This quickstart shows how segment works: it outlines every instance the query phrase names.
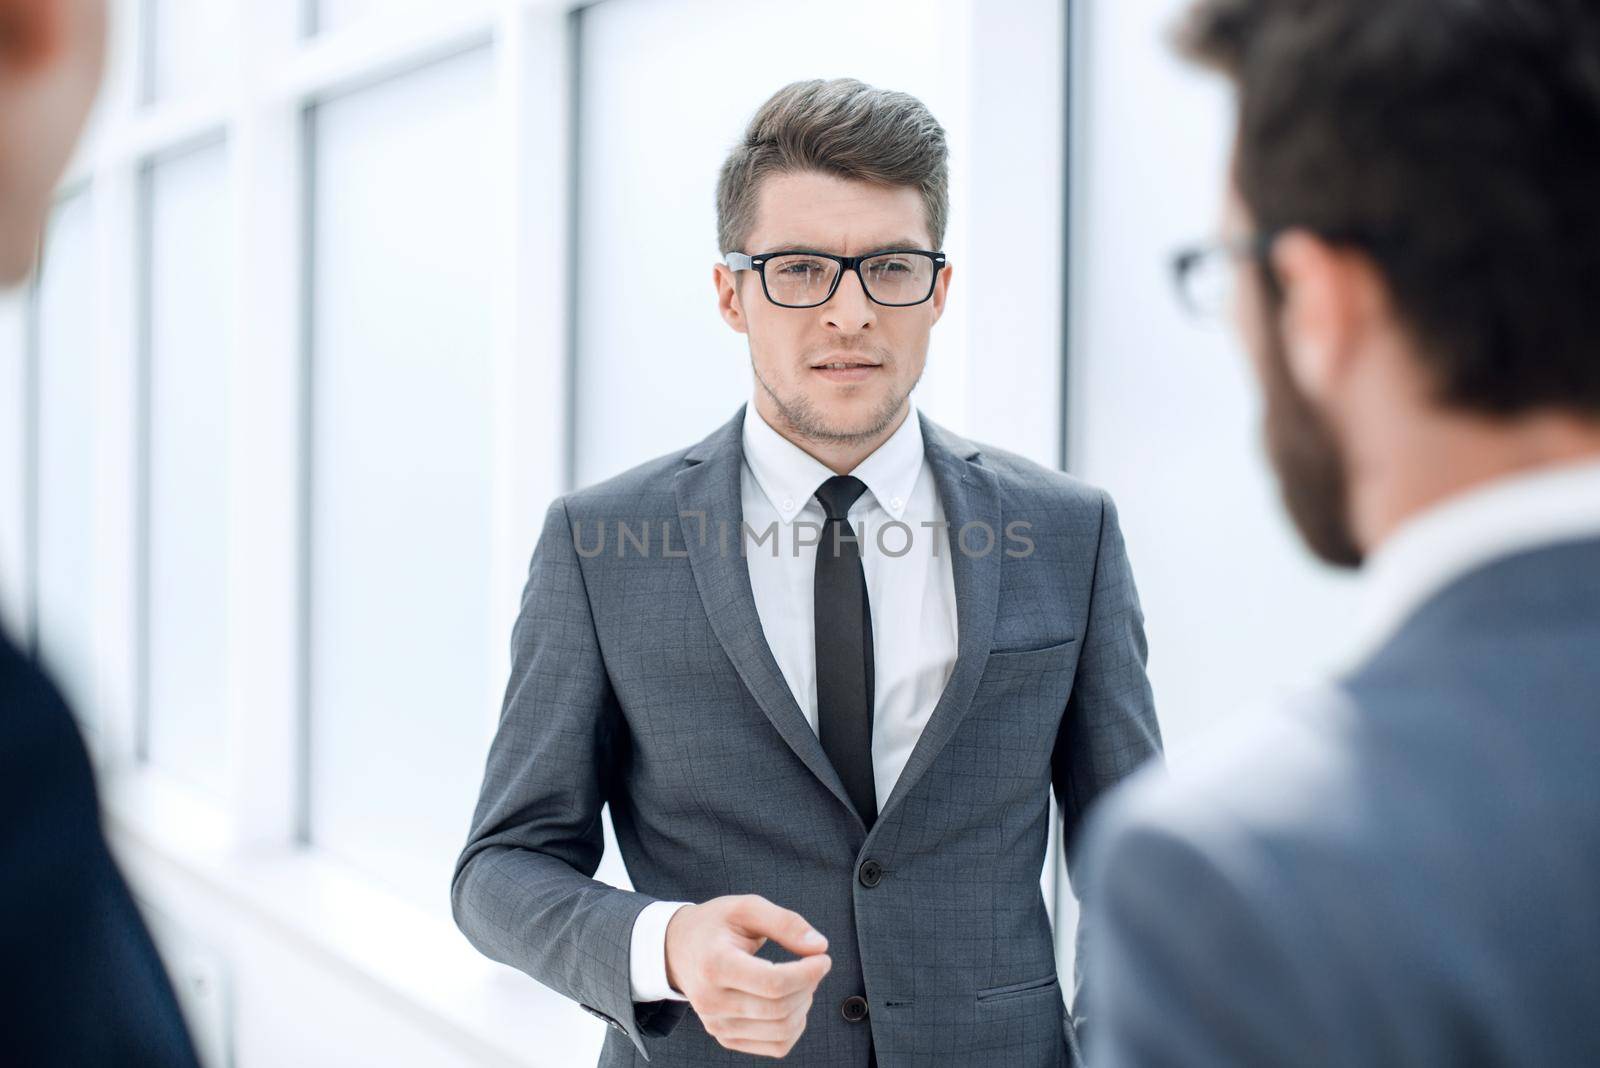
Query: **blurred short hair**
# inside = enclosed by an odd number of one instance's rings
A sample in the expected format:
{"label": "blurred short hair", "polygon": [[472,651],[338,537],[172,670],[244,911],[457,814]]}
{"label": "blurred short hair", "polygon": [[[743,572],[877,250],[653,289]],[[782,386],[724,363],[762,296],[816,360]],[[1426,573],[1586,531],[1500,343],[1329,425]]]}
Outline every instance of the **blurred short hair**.
{"label": "blurred short hair", "polygon": [[1179,50],[1230,77],[1239,92],[1239,121],[1233,178],[1260,231],[1299,226],[1364,250],[1383,273],[1394,305],[1446,404],[1499,416],[1552,407],[1600,417],[1600,4],[1592,0],[1199,0],[1175,30]]}
{"label": "blurred short hair", "polygon": [[948,215],[948,153],[944,129],[921,101],[906,93],[879,89],[852,78],[798,81],[779,90],[763,104],[750,121],[742,141],[733,148],[721,168],[716,192],[719,251],[741,251],[754,224],[761,181],[772,174],[812,171],[878,184],[916,187],[923,197],[928,230],[935,250],[942,246]]}

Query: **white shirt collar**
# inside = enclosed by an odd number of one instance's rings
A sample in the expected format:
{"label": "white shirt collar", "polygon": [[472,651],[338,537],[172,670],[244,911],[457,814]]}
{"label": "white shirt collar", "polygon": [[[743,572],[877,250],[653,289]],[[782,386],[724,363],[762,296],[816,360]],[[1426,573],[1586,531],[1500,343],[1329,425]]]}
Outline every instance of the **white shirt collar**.
{"label": "white shirt collar", "polygon": [[1545,545],[1600,536],[1600,461],[1586,460],[1501,477],[1444,500],[1407,521],[1372,553],[1364,566],[1356,639],[1347,663],[1357,666],[1396,632],[1407,617],[1433,595],[1471,570],[1500,558]]}
{"label": "white shirt collar", "polygon": [[[761,415],[753,398],[747,405],[742,430],[744,457],[763,492],[784,523],[791,523],[812,498],[821,483],[836,473],[777,431]],[[916,405],[911,404],[900,426],[848,474],[861,480],[885,512],[898,521],[906,508],[924,460],[924,444]]]}

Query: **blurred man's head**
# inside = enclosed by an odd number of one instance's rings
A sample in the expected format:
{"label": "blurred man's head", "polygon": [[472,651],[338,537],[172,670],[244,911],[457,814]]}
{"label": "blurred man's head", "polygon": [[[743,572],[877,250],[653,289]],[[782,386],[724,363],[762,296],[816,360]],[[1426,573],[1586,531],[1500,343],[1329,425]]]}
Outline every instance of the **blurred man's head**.
{"label": "blurred man's head", "polygon": [[[849,257],[889,250],[940,250],[948,213],[947,150],[943,128],[920,102],[906,94],[875,89],[852,79],[798,82],[779,91],[761,107],[722,168],[717,193],[719,250],[757,255],[784,250],[803,250]],[[898,293],[919,302],[898,308],[869,299],[856,272],[844,271],[826,302],[806,308],[780,306],[767,297],[769,291],[787,304],[805,302],[783,296],[820,285],[824,296],[836,266],[826,261],[801,259],[767,265],[766,286],[756,270],[715,269],[721,314],[732,328],[748,335],[759,410],[776,428],[823,443],[846,445],[874,442],[896,423],[924,367],[931,328],[943,312],[951,270],[926,257],[906,256],[863,264],[874,296],[891,299]],[[838,360],[864,366],[841,372],[819,367]]]}
{"label": "blurred man's head", "polygon": [[1266,252],[1244,267],[1235,310],[1265,392],[1268,445],[1291,512],[1315,551],[1336,564],[1354,564],[1409,513],[1484,478],[1589,454],[1600,447],[1600,5],[1587,0],[1199,0],[1179,32],[1186,53],[1228,74],[1238,89],[1239,113],[1227,224],[1234,235],[1274,235]]}
{"label": "blurred man's head", "polygon": [[32,264],[55,184],[67,162],[97,90],[103,67],[105,27],[104,0],[0,0],[0,286],[22,281]]}

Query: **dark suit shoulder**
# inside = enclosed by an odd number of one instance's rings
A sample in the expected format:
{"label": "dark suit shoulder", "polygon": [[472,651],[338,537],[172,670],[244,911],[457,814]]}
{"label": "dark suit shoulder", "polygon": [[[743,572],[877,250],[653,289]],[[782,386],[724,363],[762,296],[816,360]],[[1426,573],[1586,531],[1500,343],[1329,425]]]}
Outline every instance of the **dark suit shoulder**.
{"label": "dark suit shoulder", "polygon": [[[33,803],[34,796],[41,791],[55,792],[80,788],[93,798],[93,780],[82,738],[58,691],[34,662],[13,645],[8,637],[0,636],[0,742],[0,797],[5,811],[13,814]],[[77,805],[59,813],[64,818],[82,815]]]}
{"label": "dark suit shoulder", "polygon": [[108,850],[102,831],[92,769],[80,731],[56,688],[30,659],[0,636],[0,872],[0,962],[0,1033],[4,1034],[4,1054],[20,1064],[189,1068],[197,1063],[174,994],[136,906]]}

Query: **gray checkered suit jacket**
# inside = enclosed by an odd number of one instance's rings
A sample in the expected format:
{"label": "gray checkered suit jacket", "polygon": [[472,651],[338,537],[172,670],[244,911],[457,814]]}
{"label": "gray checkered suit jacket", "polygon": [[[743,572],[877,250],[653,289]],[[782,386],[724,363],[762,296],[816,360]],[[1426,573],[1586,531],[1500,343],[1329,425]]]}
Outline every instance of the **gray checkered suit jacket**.
{"label": "gray checkered suit jacket", "polygon": [[[1069,843],[1091,802],[1159,751],[1141,613],[1110,498],[1063,473],[954,435],[919,413],[926,452],[955,544],[964,525],[985,522],[994,538],[989,552],[980,526],[952,556],[959,654],[946,687],[870,833],[864,827],[765,643],[740,545],[743,408],[705,440],[553,501],[534,553],[513,638],[513,669],[472,825],[452,883],[453,912],[462,931],[488,957],[513,965],[611,1023],[600,1064],[704,1068],[760,1060],[719,1046],[685,1002],[632,1003],[629,952],[633,920],[654,899],[698,901],[751,892],[801,913],[828,937],[833,963],[787,1062],[820,1068],[865,1068],[871,1038],[880,1066],[1051,1068],[1076,1061],[1075,1022],[1065,1009],[1040,882],[1052,788],[1063,809]],[[601,808],[608,803],[633,893],[593,880],[603,851]],[[848,1021],[840,1007],[853,994],[867,999],[867,1018]],[[649,537],[646,551],[615,537],[617,521]],[[757,954],[777,962],[791,955],[770,941]],[[1033,549],[1005,535],[1018,520]],[[882,869],[878,879],[858,877],[869,859]]]}

